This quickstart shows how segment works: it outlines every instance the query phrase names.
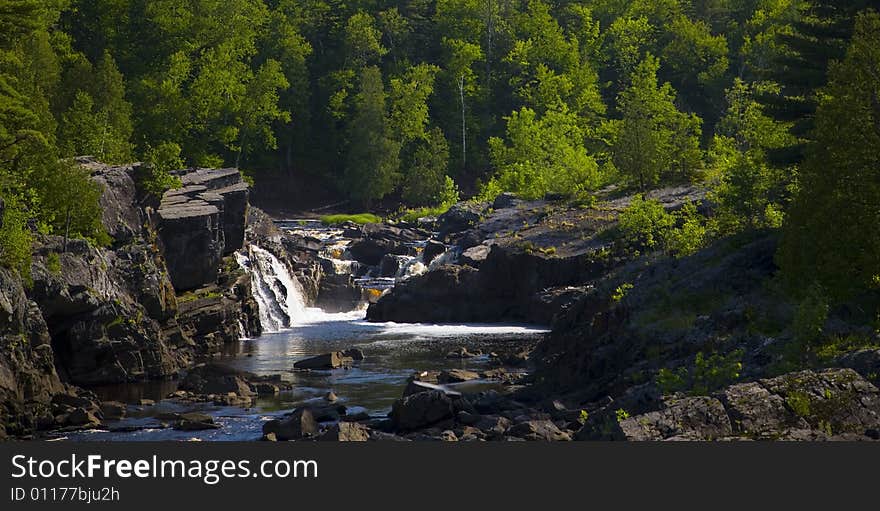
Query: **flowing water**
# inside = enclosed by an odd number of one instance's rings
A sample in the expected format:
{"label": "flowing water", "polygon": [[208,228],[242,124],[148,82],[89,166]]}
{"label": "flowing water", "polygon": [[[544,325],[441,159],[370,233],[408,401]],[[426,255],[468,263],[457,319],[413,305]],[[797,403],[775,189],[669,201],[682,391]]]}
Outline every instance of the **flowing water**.
{"label": "flowing water", "polygon": [[[229,347],[220,363],[260,375],[280,375],[294,387],[276,396],[258,399],[254,407],[246,409],[208,404],[186,404],[162,399],[177,388],[175,381],[117,385],[94,389],[100,398],[136,403],[143,399],[156,400],[156,406],[129,406],[129,416],[121,421],[109,422],[104,429],[68,434],[70,440],[123,441],[150,440],[255,440],[261,437],[262,422],[310,402],[319,402],[332,390],[350,413],[366,412],[375,417],[385,417],[413,372],[459,368],[478,371],[489,367],[489,355],[463,360],[447,359],[445,354],[460,347],[485,353],[535,341],[547,330],[529,325],[450,325],[371,323],[365,320],[365,307],[348,313],[329,313],[305,306],[301,285],[275,256],[260,247],[251,246],[237,256],[239,263],[251,273],[264,334]],[[305,372],[293,370],[294,362],[308,357],[353,347],[361,348],[366,358],[348,369]],[[163,412],[199,411],[211,414],[222,427],[216,430],[184,432],[162,427],[155,417]],[[337,233],[328,229],[321,231],[310,225],[314,235],[324,242],[324,256],[340,262],[333,264],[340,268],[352,266],[345,259],[345,244]],[[396,278],[381,278],[367,275],[361,279],[380,289],[391,287],[397,282],[427,270],[419,257],[415,255],[403,262]],[[459,390],[482,390],[499,386],[496,382],[479,380],[458,385]]]}

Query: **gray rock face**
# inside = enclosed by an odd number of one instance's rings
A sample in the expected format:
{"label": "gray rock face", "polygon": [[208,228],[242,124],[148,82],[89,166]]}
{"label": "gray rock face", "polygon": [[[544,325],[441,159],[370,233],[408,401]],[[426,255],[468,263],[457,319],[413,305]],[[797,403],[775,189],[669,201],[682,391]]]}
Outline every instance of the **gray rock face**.
{"label": "gray rock face", "polygon": [[[92,247],[83,240],[71,240],[67,245],[67,253],[62,253],[64,242],[60,237],[43,237],[36,251],[32,268],[33,282],[31,297],[38,305],[49,327],[56,362],[66,380],[79,384],[113,383],[169,376],[179,368],[181,361],[164,342],[164,337],[159,323],[139,300],[162,288],[143,287],[145,275],[158,275],[137,259],[128,257],[124,251],[118,253]],[[154,303],[164,303],[167,310],[176,307],[172,292],[165,295],[154,295]],[[47,261],[51,254],[57,254],[60,268],[51,268]]]}
{"label": "gray rock face", "polygon": [[176,290],[181,291],[193,289],[214,281],[223,255],[243,247],[248,205],[248,189],[237,169],[198,169],[181,176],[182,188],[165,192],[158,210],[158,227],[170,276]]}
{"label": "gray rock face", "polygon": [[100,201],[100,205],[102,209],[102,222],[107,232],[117,245],[122,245],[141,235],[144,222],[143,213],[137,204],[137,189],[133,177],[136,168],[132,166],[108,166],[98,163],[93,160],[79,160],[82,166],[92,171],[92,179],[104,188]]}
{"label": "gray rock face", "polygon": [[549,325],[557,309],[539,304],[541,293],[550,288],[581,283],[597,271],[596,265],[590,263],[589,258],[582,255],[564,258],[547,257],[540,253],[526,251],[520,248],[481,244],[465,251],[458,259],[464,265],[444,265],[429,272],[400,283],[389,293],[384,295],[368,309],[367,319],[371,321],[420,322],[479,322],[524,321]]}
{"label": "gray rock face", "polygon": [[[772,378],[728,386],[713,396],[680,397],[668,396],[658,401],[653,399],[634,399],[634,395],[617,400],[590,414],[586,423],[576,436],[582,440],[615,439],[635,441],[748,439],[809,441],[822,440],[877,440],[880,432],[880,390],[851,369],[830,369],[821,372],[803,371]],[[654,411],[636,412],[631,417],[621,418],[619,410],[636,410],[640,407],[654,407]]]}
{"label": "gray rock face", "polygon": [[721,402],[716,399],[708,397],[693,397],[669,402],[665,409],[625,419],[619,422],[619,429],[623,439],[634,441],[664,440],[671,439],[704,440],[713,440],[729,436],[733,431],[729,418]]}

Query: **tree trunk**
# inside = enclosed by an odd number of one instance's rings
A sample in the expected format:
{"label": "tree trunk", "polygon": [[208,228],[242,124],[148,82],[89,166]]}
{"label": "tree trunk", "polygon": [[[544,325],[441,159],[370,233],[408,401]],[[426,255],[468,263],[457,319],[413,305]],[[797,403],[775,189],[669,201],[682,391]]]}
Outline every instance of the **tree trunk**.
{"label": "tree trunk", "polygon": [[461,108],[462,122],[462,170],[464,175],[466,169],[466,154],[467,150],[466,125],[466,116],[464,90],[464,75],[460,75],[458,83],[459,87]]}

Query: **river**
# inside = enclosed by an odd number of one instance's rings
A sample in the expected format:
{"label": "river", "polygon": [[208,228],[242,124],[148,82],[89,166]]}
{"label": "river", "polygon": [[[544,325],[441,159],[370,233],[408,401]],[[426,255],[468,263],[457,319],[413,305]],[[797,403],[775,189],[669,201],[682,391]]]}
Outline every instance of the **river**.
{"label": "river", "polygon": [[[137,403],[144,399],[156,401],[152,406],[129,405],[127,418],[108,423],[99,429],[66,434],[58,438],[79,441],[144,441],[181,440],[242,441],[260,439],[264,421],[283,415],[304,404],[322,402],[330,390],[339,397],[338,403],[346,406],[349,414],[364,412],[375,418],[386,416],[395,400],[400,398],[408,378],[415,372],[460,368],[479,372],[490,367],[489,353],[518,345],[535,343],[546,331],[543,327],[527,325],[470,324],[450,325],[372,323],[365,321],[365,308],[343,313],[328,313],[316,308],[306,308],[301,285],[275,257],[256,246],[239,254],[239,262],[250,271],[257,286],[256,293],[264,334],[228,347],[220,362],[231,367],[260,375],[279,375],[293,387],[273,397],[260,397],[252,408],[218,406],[208,403],[182,403],[164,398],[177,389],[177,381],[171,381],[116,385],[93,388],[100,399]],[[348,369],[304,372],[294,370],[293,363],[312,356],[353,347],[361,349],[366,357]],[[162,414],[198,411],[212,415],[219,429],[192,432],[173,430],[156,418]],[[310,224],[301,228],[321,237],[336,267],[345,267],[345,240],[340,239],[337,231],[328,228],[320,229]],[[456,385],[456,389],[468,392],[500,387],[498,381],[477,380]],[[408,278],[427,269],[420,268],[417,256],[402,265],[398,280]],[[484,355],[462,360],[446,358],[448,353],[462,347]],[[374,279],[378,286],[392,286],[395,279]]]}

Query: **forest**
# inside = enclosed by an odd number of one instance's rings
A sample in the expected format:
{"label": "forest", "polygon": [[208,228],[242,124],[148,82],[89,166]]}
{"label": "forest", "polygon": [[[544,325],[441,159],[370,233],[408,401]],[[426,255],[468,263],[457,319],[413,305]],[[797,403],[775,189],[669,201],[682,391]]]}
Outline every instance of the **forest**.
{"label": "forest", "polygon": [[[89,154],[107,163],[146,162],[139,180],[154,195],[177,185],[169,171],[187,166],[240,168],[259,183],[264,175],[322,182],[355,211],[392,206],[435,215],[461,199],[489,200],[506,191],[531,199],[554,195],[588,203],[609,186],[638,193],[670,184],[699,183],[708,188],[715,210],[710,219],[678,218],[676,251],[693,251],[706,239],[756,230],[781,229],[782,239],[777,261],[793,290],[822,305],[878,292],[880,281],[880,56],[880,2],[813,0],[241,0],[0,0],[0,263],[27,275],[34,233],[53,233],[107,243],[100,221],[99,190],[70,158]],[[668,221],[646,201],[630,215],[634,228],[650,232]]]}

